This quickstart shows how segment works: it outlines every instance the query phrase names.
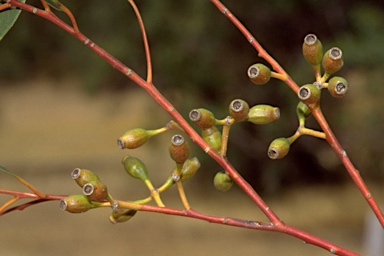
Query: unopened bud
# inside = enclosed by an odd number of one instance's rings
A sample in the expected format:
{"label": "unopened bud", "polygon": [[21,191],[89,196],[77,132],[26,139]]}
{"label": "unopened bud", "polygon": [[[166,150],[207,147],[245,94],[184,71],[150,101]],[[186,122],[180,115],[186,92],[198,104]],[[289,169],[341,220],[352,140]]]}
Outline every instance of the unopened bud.
{"label": "unopened bud", "polygon": [[312,84],[306,84],[308,85],[301,86],[299,90],[298,91],[298,96],[300,100],[307,104],[312,104],[318,102],[320,99],[321,92],[319,88],[316,86]]}
{"label": "unopened bud", "polygon": [[306,104],[300,101],[297,106],[296,111],[298,116],[301,117],[301,116],[305,118],[307,118],[311,115],[311,111],[310,110]]}
{"label": "unopened bud", "polygon": [[125,209],[116,209],[118,210],[113,210],[111,215],[110,216],[110,220],[113,224],[125,222],[129,220],[136,214],[137,210]]}
{"label": "unopened bud", "polygon": [[84,195],[71,195],[67,197],[60,200],[60,209],[64,211],[67,211],[71,213],[80,213],[85,212],[95,207],[90,201],[88,197]]}
{"label": "unopened bud", "polygon": [[255,64],[249,67],[247,72],[248,76],[253,83],[259,85],[267,83],[270,79],[271,75],[271,69],[266,66],[260,63],[256,64]]}
{"label": "unopened bud", "polygon": [[213,126],[213,127],[205,129],[202,130],[202,137],[206,143],[207,142],[214,150],[219,151],[220,151],[222,143],[222,137],[221,133],[216,126]]}
{"label": "unopened bud", "polygon": [[214,186],[218,191],[225,192],[229,190],[233,185],[233,181],[232,179],[227,173],[223,172],[219,172],[215,175],[214,180]]}
{"label": "unopened bud", "polygon": [[139,159],[131,156],[125,156],[122,161],[122,162],[127,173],[133,177],[134,178],[139,179],[144,182],[146,180],[148,180],[148,173],[147,168],[143,162]]}
{"label": "unopened bud", "polygon": [[87,183],[91,182],[92,181],[96,181],[100,180],[98,176],[93,172],[87,169],[84,169],[76,168],[72,171],[71,175],[72,179],[74,179],[79,186],[82,187]]}
{"label": "unopened bud", "polygon": [[333,47],[325,53],[323,58],[322,65],[325,72],[329,74],[332,74],[340,70],[342,67],[344,63],[343,60],[342,52],[339,48],[335,47]]}
{"label": "unopened bud", "polygon": [[100,201],[105,200],[108,196],[108,190],[106,185],[100,181],[91,181],[93,182],[86,183],[83,187],[83,194],[87,196],[91,201]]}
{"label": "unopened bud", "polygon": [[190,111],[189,116],[190,120],[196,124],[199,127],[203,129],[209,128],[215,125],[216,120],[212,112],[208,110],[201,108],[197,109],[194,109]]}
{"label": "unopened bud", "polygon": [[187,159],[184,163],[182,167],[181,174],[181,181],[183,182],[189,179],[195,175],[197,171],[200,167],[201,166],[199,160],[195,157],[191,159]]}
{"label": "unopened bud", "polygon": [[243,121],[248,117],[249,107],[248,103],[241,99],[235,99],[230,103],[229,110],[229,114],[238,122]]}
{"label": "unopened bud", "polygon": [[345,96],[345,95],[348,90],[348,84],[347,80],[341,77],[334,77],[329,80],[328,88],[327,88],[330,93],[333,97],[339,98]]}
{"label": "unopened bud", "polygon": [[322,60],[323,56],[323,52],[322,45],[320,41],[314,34],[309,34],[305,37],[304,42],[302,48],[303,55],[306,60],[312,65],[314,66],[320,64]]}
{"label": "unopened bud", "polygon": [[279,138],[272,141],[272,142],[269,147],[268,152],[268,156],[272,159],[280,159],[287,155],[289,151],[290,147],[290,144],[288,139],[284,138]]}
{"label": "unopened bud", "polygon": [[267,124],[280,118],[280,112],[279,108],[261,104],[262,105],[256,105],[252,107],[249,111],[247,121],[251,122],[255,124]]}

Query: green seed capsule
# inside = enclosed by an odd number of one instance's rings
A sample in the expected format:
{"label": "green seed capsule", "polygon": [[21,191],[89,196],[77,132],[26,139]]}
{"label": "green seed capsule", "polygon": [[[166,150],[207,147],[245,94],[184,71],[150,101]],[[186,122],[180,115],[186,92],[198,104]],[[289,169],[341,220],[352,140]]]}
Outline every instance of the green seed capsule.
{"label": "green seed capsule", "polygon": [[183,164],[188,158],[190,154],[190,150],[188,144],[182,135],[177,134],[172,137],[170,146],[169,148],[169,152],[172,159],[178,164]]}
{"label": "green seed capsule", "polygon": [[328,90],[333,97],[339,98],[345,96],[345,95],[348,90],[348,84],[347,80],[341,77],[334,77],[329,80],[328,89]]}
{"label": "green seed capsule", "polygon": [[184,163],[182,167],[181,174],[181,181],[183,182],[189,179],[195,175],[197,171],[200,167],[201,166],[199,160],[195,157],[191,159],[187,159]]}
{"label": "green seed capsule", "polygon": [[305,37],[304,42],[302,48],[303,55],[306,60],[312,65],[315,66],[321,63],[323,56],[323,52],[322,45],[320,41],[314,34],[309,34]]}
{"label": "green seed capsule", "polygon": [[300,100],[307,104],[312,104],[318,102],[320,99],[321,92],[319,88],[316,86],[312,84],[306,84],[308,85],[301,86],[298,92],[298,96]]}
{"label": "green seed capsule", "polygon": [[249,67],[247,72],[248,76],[253,83],[259,85],[265,84],[266,83],[270,80],[271,76],[271,69],[266,66],[260,63],[256,64],[255,64]]}
{"label": "green seed capsule", "polygon": [[280,159],[287,155],[289,151],[290,147],[290,144],[288,139],[284,138],[279,138],[272,141],[272,142],[269,147],[268,152],[268,156],[272,159]]}
{"label": "green seed capsule", "polygon": [[106,185],[100,181],[91,181],[93,182],[86,183],[83,187],[83,194],[87,196],[91,201],[101,201],[106,199],[108,195],[108,190]]}
{"label": "green seed capsule", "polygon": [[129,156],[125,156],[122,161],[122,162],[127,173],[133,177],[142,181],[148,180],[148,173],[147,169],[145,165],[140,159],[133,157]]}
{"label": "green seed capsule", "polygon": [[241,99],[236,99],[232,101],[229,106],[229,114],[238,122],[243,121],[246,119],[247,119],[249,111],[249,107],[248,103]]}
{"label": "green seed capsule", "polygon": [[126,148],[129,149],[134,149],[139,147],[146,143],[148,139],[165,131],[165,129],[150,130],[146,130],[141,128],[137,128],[126,131],[117,141],[119,147],[122,149]]}
{"label": "green seed capsule", "polygon": [[110,220],[113,224],[125,222],[129,220],[136,214],[137,210],[125,209],[116,209],[118,210],[113,210],[111,215],[110,216]]}
{"label": "green seed capsule", "polygon": [[214,150],[219,151],[220,151],[222,143],[222,137],[221,133],[216,126],[213,126],[213,127],[205,129],[202,130],[202,137],[206,143],[207,142]]}
{"label": "green seed capsule", "polygon": [[297,106],[296,110],[297,114],[299,117],[302,116],[305,118],[307,118],[312,114],[310,110],[307,105],[300,101]]}
{"label": "green seed capsule", "polygon": [[199,127],[203,129],[206,129],[211,127],[214,126],[216,121],[214,116],[212,112],[208,110],[201,108],[197,109],[194,109],[190,111],[189,116],[190,120],[196,124]]}
{"label": "green seed capsule", "polygon": [[342,52],[339,48],[335,47],[333,47],[325,53],[323,58],[322,65],[325,72],[329,74],[332,74],[340,70],[342,67],[344,63],[343,61]]}
{"label": "green seed capsule", "polygon": [[67,211],[71,213],[80,213],[85,212],[95,207],[90,201],[87,196],[83,195],[72,195],[67,197],[60,200],[60,209],[64,211]]}
{"label": "green seed capsule", "polygon": [[87,183],[91,182],[92,181],[96,181],[100,180],[98,176],[96,174],[89,170],[85,169],[76,168],[72,171],[71,175],[72,179],[74,179],[79,186],[82,187]]}
{"label": "green seed capsule", "polygon": [[219,172],[215,175],[214,180],[214,186],[218,191],[225,192],[229,190],[233,185],[233,181],[232,179],[227,173],[223,172]]}
{"label": "green seed capsule", "polygon": [[256,105],[252,107],[249,111],[247,121],[256,124],[267,124],[280,118],[280,112],[279,108],[261,104],[262,105]]}

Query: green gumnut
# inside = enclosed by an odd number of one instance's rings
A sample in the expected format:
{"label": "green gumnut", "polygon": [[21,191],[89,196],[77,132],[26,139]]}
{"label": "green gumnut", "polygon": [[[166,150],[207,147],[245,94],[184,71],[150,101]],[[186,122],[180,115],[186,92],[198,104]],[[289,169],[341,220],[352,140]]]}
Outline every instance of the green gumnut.
{"label": "green gumnut", "polygon": [[327,88],[329,92],[333,97],[338,98],[345,96],[345,95],[348,90],[348,84],[347,80],[341,77],[334,77],[330,79],[328,84],[328,88]]}
{"label": "green gumnut", "polygon": [[321,94],[321,90],[315,85],[311,84],[307,84],[302,86],[301,86],[298,91],[298,98],[303,102],[307,104],[313,104],[319,101],[320,99]]}
{"label": "green gumnut", "polygon": [[316,35],[312,34],[308,34],[304,39],[304,42],[302,48],[303,55],[306,60],[312,65],[315,66],[321,63],[323,56],[323,51],[321,42],[318,39]]}
{"label": "green gumnut", "polygon": [[339,48],[335,47],[333,47],[325,53],[323,58],[322,65],[323,68],[326,73],[331,74],[332,74],[340,70],[342,67],[344,63],[343,61],[342,52]]}
{"label": "green gumnut", "polygon": [[134,178],[139,179],[144,182],[144,181],[149,179],[148,177],[148,173],[147,169],[145,165],[140,159],[130,156],[125,156],[122,161],[122,162],[127,173],[133,177]]}
{"label": "green gumnut", "polygon": [[84,195],[71,195],[67,197],[60,200],[60,209],[64,211],[67,211],[71,213],[80,213],[85,212],[95,207],[90,201],[88,197]]}
{"label": "green gumnut", "polygon": [[271,76],[271,72],[270,68],[260,63],[258,63],[253,65],[248,68],[247,74],[249,78],[254,84],[261,85],[266,83],[270,80]]}
{"label": "green gumnut", "polygon": [[100,181],[92,181],[88,183],[86,183],[83,187],[83,194],[87,196],[89,200],[94,201],[100,201],[105,200],[108,196],[108,190],[106,185]]}
{"label": "green gumnut", "polygon": [[287,155],[289,151],[290,147],[290,143],[288,139],[286,138],[276,138],[270,145],[268,151],[268,156],[272,159],[280,159]]}
{"label": "green gumnut", "polygon": [[280,112],[279,108],[261,104],[262,105],[256,105],[252,107],[249,111],[247,119],[247,121],[251,122],[255,124],[267,124],[280,118]]}
{"label": "green gumnut", "polygon": [[146,143],[148,139],[155,135],[159,134],[159,130],[147,130],[140,128],[137,128],[126,131],[117,141],[119,147],[122,149],[126,148],[129,149],[134,149],[139,147]]}
{"label": "green gumnut", "polygon": [[300,101],[297,106],[296,111],[299,118],[302,117],[307,118],[312,114],[310,110],[306,104]]}
{"label": "green gumnut", "polygon": [[101,179],[93,172],[87,169],[76,168],[72,171],[71,175],[72,179],[74,179],[79,186],[82,187],[87,183],[91,182],[92,181],[97,181]]}
{"label": "green gumnut", "polygon": [[221,150],[222,141],[222,137],[221,133],[216,126],[213,126],[213,127],[205,129],[202,130],[202,137],[206,143],[207,142],[214,150],[219,151]]}
{"label": "green gumnut", "polygon": [[118,210],[113,210],[110,216],[110,220],[113,224],[125,222],[129,220],[136,214],[137,210],[125,209],[116,209]]}
{"label": "green gumnut", "polygon": [[194,109],[190,111],[189,116],[190,120],[196,124],[199,127],[203,129],[209,128],[215,125],[216,120],[212,112],[206,109],[200,108],[198,109]]}
{"label": "green gumnut", "polygon": [[183,182],[189,179],[194,176],[201,165],[199,161],[196,157],[195,157],[191,159],[187,159],[184,163],[181,170],[181,181]]}
{"label": "green gumnut", "polygon": [[215,175],[214,180],[214,186],[218,191],[225,192],[229,190],[233,185],[233,181],[232,179],[227,173],[223,172],[219,172]]}
{"label": "green gumnut", "polygon": [[232,101],[229,106],[229,112],[230,116],[234,118],[237,122],[240,122],[246,120],[248,116],[249,111],[249,107],[248,103],[241,99],[236,99]]}
{"label": "green gumnut", "polygon": [[190,154],[190,150],[188,144],[182,135],[177,134],[172,137],[170,146],[169,147],[169,152],[172,159],[178,164],[183,164],[188,158]]}

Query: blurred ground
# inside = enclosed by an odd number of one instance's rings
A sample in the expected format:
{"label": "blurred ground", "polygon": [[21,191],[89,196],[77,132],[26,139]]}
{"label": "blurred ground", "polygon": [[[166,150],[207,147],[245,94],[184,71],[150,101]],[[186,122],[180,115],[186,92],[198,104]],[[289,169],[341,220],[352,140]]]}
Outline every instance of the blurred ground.
{"label": "blurred ground", "polygon": [[[76,88],[80,87],[73,81],[55,81],[39,80],[24,84],[15,84],[3,88],[0,97],[0,164],[15,172],[46,193],[59,194],[73,194],[81,191],[70,178],[70,171],[77,167],[92,169],[101,177],[115,197],[123,199],[137,199],[146,196],[146,191],[137,180],[132,179],[125,174],[120,161],[128,152],[120,150],[115,141],[124,131],[138,126],[149,129],[157,128],[169,121],[167,115],[157,107],[151,99],[139,90],[127,90],[119,93],[101,92],[91,98]],[[15,212],[0,217],[0,241],[1,255],[82,255],[86,254],[99,255],[247,255],[331,255],[325,251],[309,245],[305,245],[298,239],[275,233],[260,232],[211,224],[196,220],[140,212],[128,223],[113,225],[108,221],[109,209],[94,210],[83,214],[73,215],[59,210],[57,201],[29,208],[22,212]],[[347,185],[333,186],[300,187],[279,196],[265,199],[269,205],[285,222],[359,253],[363,253],[364,220],[369,208],[351,181]],[[211,188],[201,188],[195,179],[186,183],[186,190],[192,207],[205,213],[259,220],[266,219],[237,188],[225,194],[216,192]],[[128,153],[139,157],[148,165],[153,182],[157,185],[166,178],[173,165],[168,157],[167,146],[170,134],[155,139],[142,148]],[[0,174],[0,185],[2,189],[23,189],[13,178]],[[180,207],[176,191],[172,189],[164,195],[165,204]],[[378,202],[384,203],[383,188],[372,184],[370,189]],[[0,203],[6,202],[7,197],[0,196]],[[203,162],[202,172],[207,172]],[[204,154],[198,150],[195,155]]]}

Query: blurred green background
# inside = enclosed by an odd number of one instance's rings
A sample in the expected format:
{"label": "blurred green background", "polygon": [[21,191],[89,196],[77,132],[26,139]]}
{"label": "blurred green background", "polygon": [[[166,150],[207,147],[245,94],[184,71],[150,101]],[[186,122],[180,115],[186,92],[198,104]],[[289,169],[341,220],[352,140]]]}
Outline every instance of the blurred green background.
{"label": "blurred green background", "polygon": [[[114,141],[126,130],[138,127],[153,129],[163,126],[170,118],[132,83],[79,42],[47,21],[27,13],[22,13],[14,28],[0,43],[0,118],[1,164],[30,179],[44,190],[51,174],[60,179],[61,185],[50,184],[52,193],[70,193],[68,187],[76,188],[68,175],[74,167],[93,168],[110,182],[118,192],[125,191],[128,178],[123,181],[120,160],[127,152],[118,149]],[[159,89],[186,118],[191,109],[200,107],[209,109],[219,118],[226,118],[229,103],[236,98],[245,99],[250,105],[269,104],[281,108],[281,118],[277,122],[262,126],[238,124],[231,130],[228,158],[245,178],[264,196],[273,199],[280,198],[283,193],[323,185],[338,188],[352,183],[344,168],[326,142],[312,137],[302,137],[292,145],[290,153],[284,159],[272,161],[267,156],[266,152],[270,142],[277,137],[290,137],[297,128],[296,108],[297,98],[283,82],[273,80],[263,86],[253,85],[246,76],[247,67],[257,62],[264,62],[231,23],[208,0],[170,1],[137,1],[145,23],[152,53],[154,82]],[[312,68],[304,61],[301,52],[302,41],[306,34],[314,32],[322,42],[325,50],[336,45],[343,50],[345,65],[338,74],[347,78],[351,88],[343,99],[333,99],[324,91],[322,99],[323,111],[336,135],[365,180],[371,184],[382,186],[384,180],[383,137],[384,123],[383,102],[380,95],[384,95],[382,76],[384,65],[384,1],[334,1],[328,2],[312,0],[274,1],[224,1],[264,47],[288,72],[299,85],[313,82]],[[144,77],[146,72],[145,59],[141,36],[134,13],[125,1],[108,1],[82,0],[64,2],[75,14],[81,31],[91,39]],[[142,149],[128,152],[141,157],[154,172],[153,178],[158,185],[173,167],[166,151],[170,134],[152,141]],[[203,165],[201,171],[190,185],[197,197],[207,195],[217,196],[212,187],[212,178],[220,168],[199,149],[193,148]],[[130,190],[134,199],[146,191],[142,186]],[[307,127],[319,128],[310,117]],[[61,12],[56,14],[68,21]],[[364,200],[356,193],[356,200]],[[39,1],[28,1],[38,6]]]}

